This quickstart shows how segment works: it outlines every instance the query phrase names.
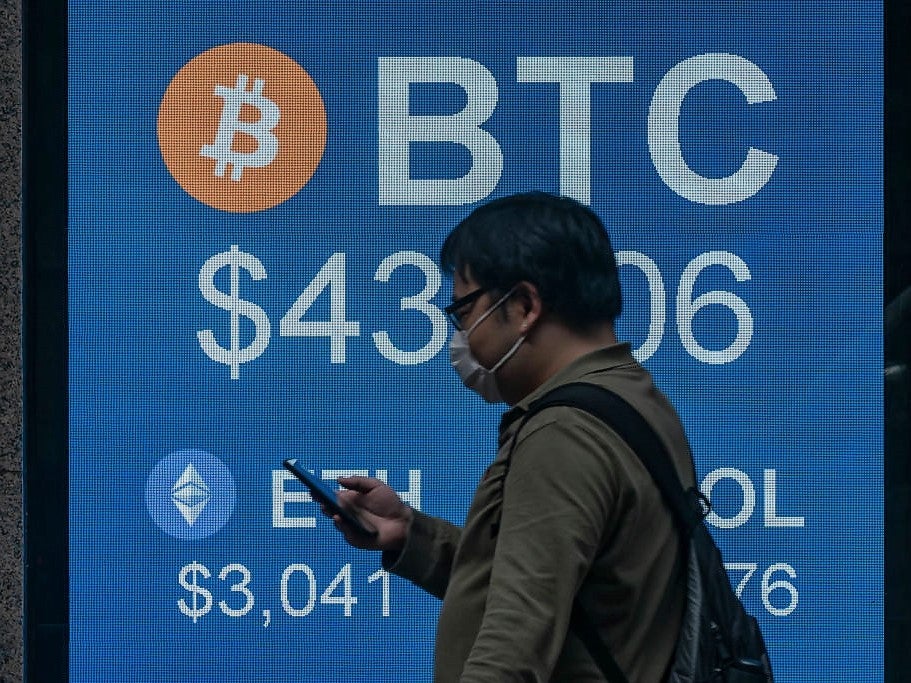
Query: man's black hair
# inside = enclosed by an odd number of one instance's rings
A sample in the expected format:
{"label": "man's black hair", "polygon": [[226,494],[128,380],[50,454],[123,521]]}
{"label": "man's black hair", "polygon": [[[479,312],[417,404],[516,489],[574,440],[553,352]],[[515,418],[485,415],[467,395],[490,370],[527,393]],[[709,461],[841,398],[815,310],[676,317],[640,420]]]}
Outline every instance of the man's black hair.
{"label": "man's black hair", "polygon": [[594,324],[613,321],[621,312],[622,300],[617,268],[611,242],[602,222],[592,210],[572,199],[541,192],[530,192],[501,198],[480,206],[456,226],[446,239],[440,251],[440,264],[447,274],[469,275],[480,287],[503,294],[521,280],[535,284],[546,308],[573,329],[588,329]]}

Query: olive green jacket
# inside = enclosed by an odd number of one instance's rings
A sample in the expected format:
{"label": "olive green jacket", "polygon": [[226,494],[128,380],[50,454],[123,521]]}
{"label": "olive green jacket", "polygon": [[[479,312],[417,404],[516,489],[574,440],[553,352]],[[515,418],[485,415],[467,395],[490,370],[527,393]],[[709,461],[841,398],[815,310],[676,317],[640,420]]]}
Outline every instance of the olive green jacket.
{"label": "olive green jacket", "polygon": [[443,600],[436,638],[434,682],[486,683],[605,680],[580,640],[568,630],[573,601],[577,594],[630,683],[658,683],[669,664],[680,625],[685,597],[684,570],[675,526],[648,472],[622,439],[597,418],[575,408],[553,406],[532,417],[520,432],[506,477],[506,460],[513,436],[531,402],[556,386],[581,380],[610,388],[639,410],[665,442],[685,486],[694,485],[694,469],[684,431],[673,408],[654,385],[648,372],[632,358],[628,344],[619,344],[582,357],[558,373],[506,413],[501,420],[498,454],[479,483],[462,529],[416,511],[405,546],[398,556],[384,555],[384,566]]}

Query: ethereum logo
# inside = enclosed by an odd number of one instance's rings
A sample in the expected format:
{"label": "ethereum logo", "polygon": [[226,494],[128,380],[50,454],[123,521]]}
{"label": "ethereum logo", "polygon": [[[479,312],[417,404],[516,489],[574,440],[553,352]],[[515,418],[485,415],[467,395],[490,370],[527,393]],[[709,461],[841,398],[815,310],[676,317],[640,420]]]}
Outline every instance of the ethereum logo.
{"label": "ethereum logo", "polygon": [[179,478],[171,488],[171,499],[189,526],[192,526],[211,499],[211,493],[207,485],[191,462],[185,469]]}
{"label": "ethereum logo", "polygon": [[233,476],[225,464],[214,455],[198,449],[182,449],[171,453],[157,462],[150,473],[146,482],[145,497],[146,508],[152,520],[159,529],[173,538],[184,540],[197,540],[211,536],[223,528],[232,516],[236,501],[236,488]]}

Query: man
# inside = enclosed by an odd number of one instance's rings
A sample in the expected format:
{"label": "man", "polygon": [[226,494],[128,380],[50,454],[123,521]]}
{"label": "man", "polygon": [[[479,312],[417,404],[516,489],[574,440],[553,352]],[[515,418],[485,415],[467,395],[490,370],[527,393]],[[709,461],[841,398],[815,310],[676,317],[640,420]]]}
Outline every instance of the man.
{"label": "man", "polygon": [[617,342],[612,323],[622,308],[618,274],[609,238],[596,214],[576,201],[539,192],[502,198],[475,209],[445,240],[439,260],[454,280],[453,304],[446,308],[456,328],[451,348],[453,365],[466,383],[491,401],[503,400],[511,407],[500,422],[498,454],[480,481],[462,529],[405,506],[388,486],[370,478],[342,478],[339,500],[379,530],[375,539],[364,539],[335,516],[335,523],[353,546],[383,550],[383,566],[444,600],[437,629],[434,674],[435,682],[602,681],[606,679],[569,623],[576,594],[630,683],[661,681],[671,661],[685,605],[685,568],[676,528],[653,480],[627,444],[611,429],[584,411],[567,407],[551,407],[533,416],[515,437],[530,402],[561,384],[582,381],[608,387],[634,405],[662,438],[686,487],[694,485],[695,474],[685,435],[675,411],[631,354],[629,345]]}

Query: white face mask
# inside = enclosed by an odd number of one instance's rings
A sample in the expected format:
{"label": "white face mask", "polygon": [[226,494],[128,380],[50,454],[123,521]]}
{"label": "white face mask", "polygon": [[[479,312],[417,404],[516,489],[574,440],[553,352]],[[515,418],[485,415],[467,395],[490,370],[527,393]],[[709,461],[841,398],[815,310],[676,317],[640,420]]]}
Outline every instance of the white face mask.
{"label": "white face mask", "polygon": [[467,387],[479,394],[484,400],[490,403],[499,403],[504,401],[497,385],[495,374],[516,352],[527,336],[522,335],[506,353],[492,368],[488,369],[481,365],[471,352],[468,341],[469,335],[515,291],[514,287],[489,308],[468,330],[456,330],[451,338],[450,347],[450,356],[451,364]]}

